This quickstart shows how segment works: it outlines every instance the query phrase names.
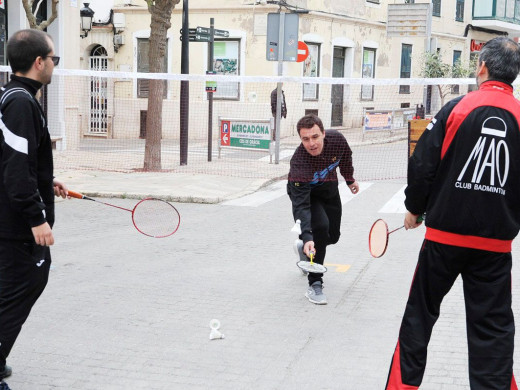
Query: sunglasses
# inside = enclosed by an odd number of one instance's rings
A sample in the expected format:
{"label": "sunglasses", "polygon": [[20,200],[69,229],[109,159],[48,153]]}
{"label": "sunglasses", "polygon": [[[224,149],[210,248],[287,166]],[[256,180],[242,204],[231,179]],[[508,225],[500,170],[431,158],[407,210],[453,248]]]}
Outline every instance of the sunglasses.
{"label": "sunglasses", "polygon": [[55,67],[56,66],[59,64],[60,58],[59,56],[46,56],[41,58],[44,58],[42,59],[51,58],[52,61]]}

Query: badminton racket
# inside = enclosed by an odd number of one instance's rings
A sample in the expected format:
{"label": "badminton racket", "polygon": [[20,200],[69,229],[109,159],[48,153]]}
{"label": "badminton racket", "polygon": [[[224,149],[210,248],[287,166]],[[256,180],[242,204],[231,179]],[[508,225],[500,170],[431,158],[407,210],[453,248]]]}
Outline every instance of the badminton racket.
{"label": "badminton racket", "polygon": [[88,197],[78,192],[68,190],[68,196],[73,198],[82,199],[93,201],[112,207],[127,211],[132,213],[132,221],[135,228],[141,233],[147,236],[157,238],[164,238],[172,235],[178,230],[180,223],[180,215],[176,208],[170,203],[160,199],[154,198],[147,198],[140,201],[135,205],[133,209],[129,209]]}
{"label": "badminton racket", "polygon": [[[382,219],[377,219],[373,224],[370,230],[369,235],[369,249],[370,253],[374,258],[378,258],[384,255],[388,246],[389,239],[389,235],[393,233],[398,230],[402,229],[404,225],[393,230],[389,231],[387,223]],[[418,223],[424,221],[424,216],[420,216],[416,219]]]}
{"label": "badminton racket", "polygon": [[313,261],[315,253],[311,251],[309,255],[311,261],[307,261],[303,260],[297,262],[297,266],[304,271],[310,273],[325,273],[327,270],[327,268],[321,264],[317,263]]}

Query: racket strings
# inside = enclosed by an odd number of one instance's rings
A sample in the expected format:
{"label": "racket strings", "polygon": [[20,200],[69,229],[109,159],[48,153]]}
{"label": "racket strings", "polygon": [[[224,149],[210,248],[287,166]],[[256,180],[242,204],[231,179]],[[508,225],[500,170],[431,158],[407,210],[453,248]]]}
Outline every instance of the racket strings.
{"label": "racket strings", "polygon": [[379,219],[373,225],[370,231],[369,238],[369,250],[373,257],[381,257],[385,252],[387,247],[388,239],[388,226],[383,220]]}
{"label": "racket strings", "polygon": [[143,234],[154,237],[166,237],[174,233],[177,229],[180,223],[180,215],[173,205],[162,200],[150,198],[151,199],[145,199],[137,204],[134,209],[132,217],[135,227]]}

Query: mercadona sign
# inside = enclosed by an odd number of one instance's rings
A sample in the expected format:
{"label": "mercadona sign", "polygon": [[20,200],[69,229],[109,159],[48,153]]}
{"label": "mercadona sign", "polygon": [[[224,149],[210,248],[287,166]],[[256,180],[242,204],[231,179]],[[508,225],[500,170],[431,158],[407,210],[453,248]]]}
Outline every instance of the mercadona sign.
{"label": "mercadona sign", "polygon": [[271,139],[271,121],[269,120],[234,119],[220,118],[220,128],[221,132],[220,137],[220,143],[222,147],[233,147],[248,148],[268,150]]}

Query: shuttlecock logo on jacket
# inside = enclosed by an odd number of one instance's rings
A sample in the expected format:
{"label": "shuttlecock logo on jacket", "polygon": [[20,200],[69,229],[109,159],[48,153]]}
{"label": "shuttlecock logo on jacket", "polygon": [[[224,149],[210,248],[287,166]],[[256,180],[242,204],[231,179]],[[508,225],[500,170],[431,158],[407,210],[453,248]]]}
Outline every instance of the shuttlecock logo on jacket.
{"label": "shuttlecock logo on jacket", "polygon": [[510,156],[507,144],[505,140],[507,129],[505,121],[498,117],[489,117],[483,122],[481,133],[455,183],[456,188],[475,190],[496,193],[504,196],[506,192],[503,188],[508,178],[510,162]]}

